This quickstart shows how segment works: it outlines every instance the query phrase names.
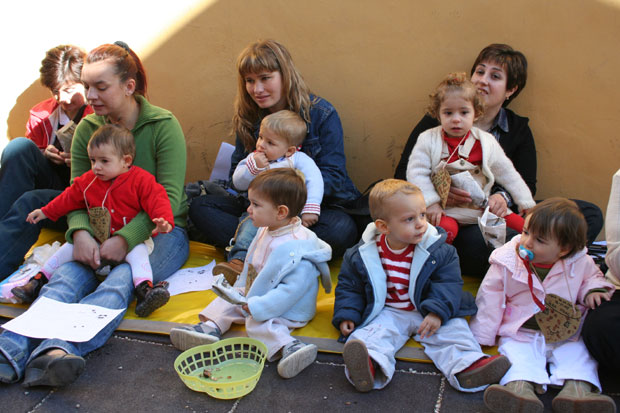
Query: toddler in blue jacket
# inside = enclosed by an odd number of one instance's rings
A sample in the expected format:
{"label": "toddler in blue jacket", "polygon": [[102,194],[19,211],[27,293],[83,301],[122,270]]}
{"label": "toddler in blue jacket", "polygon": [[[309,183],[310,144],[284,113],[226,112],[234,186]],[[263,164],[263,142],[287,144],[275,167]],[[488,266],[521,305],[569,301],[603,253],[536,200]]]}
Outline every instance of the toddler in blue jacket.
{"label": "toddler in blue jacket", "polygon": [[269,362],[280,358],[276,369],[282,378],[291,378],[315,361],[317,353],[316,345],[303,343],[291,336],[291,330],[305,326],[314,316],[320,279],[327,292],[331,289],[331,279],[327,262],[331,259],[331,247],[304,226],[298,216],[306,202],[306,189],[303,178],[292,168],[277,168],[262,172],[250,183],[248,194],[250,202],[248,212],[255,226],[259,227],[257,234],[250,245],[243,270],[233,287],[245,293],[247,304],[233,304],[218,297],[199,314],[200,324],[172,329],[170,335],[173,345],[181,350],[218,341],[233,323],[244,324],[249,337],[262,341],[267,346]]}
{"label": "toddler in blue jacket", "polygon": [[425,200],[419,188],[408,182],[389,178],[375,185],[369,196],[370,212],[374,222],[368,225],[359,244],[349,249],[345,254],[336,289],[333,324],[348,339],[344,347],[345,375],[358,391],[364,392],[385,387],[392,378],[395,368],[395,354],[412,336],[424,346],[425,352],[455,389],[470,392],[479,391],[500,380],[510,366],[509,360],[501,355],[489,357],[483,353],[463,317],[475,314],[476,308],[472,295],[462,290],[463,286],[456,249],[445,243],[446,233],[427,223]]}

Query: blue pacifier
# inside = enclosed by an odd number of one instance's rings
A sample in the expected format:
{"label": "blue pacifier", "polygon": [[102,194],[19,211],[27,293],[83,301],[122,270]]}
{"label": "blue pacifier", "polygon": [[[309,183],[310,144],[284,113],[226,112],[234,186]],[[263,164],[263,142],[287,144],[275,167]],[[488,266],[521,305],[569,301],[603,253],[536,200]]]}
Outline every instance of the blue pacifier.
{"label": "blue pacifier", "polygon": [[534,258],[534,253],[521,245],[518,249],[519,256],[523,259],[527,261],[532,261]]}

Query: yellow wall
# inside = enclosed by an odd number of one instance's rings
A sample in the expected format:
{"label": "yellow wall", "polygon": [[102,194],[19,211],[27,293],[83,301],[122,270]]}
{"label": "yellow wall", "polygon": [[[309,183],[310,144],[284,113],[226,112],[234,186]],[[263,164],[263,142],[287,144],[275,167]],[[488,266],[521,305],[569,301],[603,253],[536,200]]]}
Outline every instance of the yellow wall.
{"label": "yellow wall", "polygon": [[[305,1],[277,0],[234,0],[126,1],[114,0],[106,2],[81,2],[79,9],[61,2],[3,2],[0,6],[2,36],[5,40],[2,72],[5,85],[0,96],[0,134],[12,137],[23,135],[28,108],[48,95],[38,83],[38,67],[45,50],[61,43],[75,43],[89,50],[98,44],[123,39],[142,56],[149,78],[150,101],[171,110],[179,119],[187,136],[189,160],[187,181],[208,177],[221,139],[233,142],[228,133],[236,84],[234,62],[242,47],[258,38],[272,37],[286,44],[312,90],[334,103],[343,121],[349,173],[361,190],[378,178],[391,176],[409,132],[422,115],[428,94],[442,77],[450,71],[468,71],[479,49],[492,42],[508,43],[527,54],[530,67],[527,87],[510,108],[530,119],[537,145],[539,166],[537,199],[554,195],[588,199],[606,208],[612,173],[620,167],[618,125],[620,117],[618,69],[620,61],[617,44],[620,34],[620,1],[536,0],[501,2],[488,0],[398,1],[323,0]],[[40,13],[25,24],[23,17],[39,7]],[[73,7],[73,14],[63,17],[61,11]]]}

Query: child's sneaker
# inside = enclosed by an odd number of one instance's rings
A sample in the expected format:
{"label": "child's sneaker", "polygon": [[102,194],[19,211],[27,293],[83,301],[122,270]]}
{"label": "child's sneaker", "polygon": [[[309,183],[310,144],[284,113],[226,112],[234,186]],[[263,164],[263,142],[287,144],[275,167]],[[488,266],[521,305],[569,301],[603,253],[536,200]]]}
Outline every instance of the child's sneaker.
{"label": "child's sneaker", "polygon": [[295,376],[315,361],[318,349],[316,345],[303,343],[298,340],[295,340],[284,346],[282,350],[282,357],[278,363],[277,370],[279,375],[284,378],[291,378]]}
{"label": "child's sneaker", "polygon": [[495,384],[488,387],[484,393],[484,403],[487,408],[493,412],[498,413],[543,413],[544,405],[538,398],[534,392],[534,385],[530,382],[522,380],[508,382],[504,385]]}
{"label": "child's sneaker", "polygon": [[591,384],[584,381],[576,380],[565,380],[564,385],[562,389],[552,402],[552,407],[555,412],[595,412],[599,413],[607,412],[612,413],[616,411],[616,406],[614,401],[611,397],[593,392]]}
{"label": "child's sneaker", "polygon": [[490,384],[498,383],[508,370],[511,365],[510,361],[503,355],[496,355],[491,357],[485,357],[478,360],[466,369],[456,374],[456,378],[464,389],[471,389]]}
{"label": "child's sneaker", "polygon": [[170,331],[170,338],[173,345],[179,350],[184,351],[199,345],[211,344],[219,341],[222,337],[221,330],[217,327],[212,327],[204,323],[200,323],[192,326],[185,326],[174,328]]}
{"label": "child's sneaker", "polygon": [[373,362],[368,353],[367,347],[363,341],[355,339],[349,339],[344,346],[343,357],[344,361],[349,373],[349,376],[356,389],[361,392],[368,392],[374,388],[374,384],[375,370]]}
{"label": "child's sneaker", "polygon": [[162,281],[154,285],[151,281],[144,281],[135,288],[135,293],[137,301],[135,312],[139,317],[147,317],[154,311],[167,303],[170,297],[170,295],[167,289],[168,285],[167,281]]}
{"label": "child's sneaker", "polygon": [[48,281],[47,277],[41,272],[39,272],[29,280],[25,285],[18,287],[14,287],[11,291],[15,297],[16,303],[32,303],[39,295],[41,289]]}

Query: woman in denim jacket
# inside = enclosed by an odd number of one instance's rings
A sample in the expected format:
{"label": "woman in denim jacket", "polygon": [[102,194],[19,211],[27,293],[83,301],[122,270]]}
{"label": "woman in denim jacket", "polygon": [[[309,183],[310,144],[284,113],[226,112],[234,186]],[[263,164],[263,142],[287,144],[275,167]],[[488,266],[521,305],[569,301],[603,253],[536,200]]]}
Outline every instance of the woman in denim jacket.
{"label": "woman in denim jacket", "polygon": [[[318,221],[309,228],[331,246],[335,256],[340,255],[358,239],[355,221],[341,209],[359,198],[360,194],[347,174],[343,142],[343,131],[338,113],[329,102],[310,93],[301,75],[296,68],[288,51],[284,46],[273,40],[264,40],[250,44],[240,55],[237,62],[238,75],[238,90],[234,105],[233,130],[236,135],[236,147],[231,159],[230,177],[239,162],[255,149],[259,133],[259,126],[263,116],[285,109],[299,113],[307,124],[308,134],[300,149],[311,157],[320,169],[325,185],[323,203]],[[222,247],[228,246],[238,225],[254,227],[251,222],[243,217],[248,204],[245,196],[203,195],[193,200],[190,209],[190,218],[194,224],[205,236],[206,242]],[[236,239],[235,244],[229,254],[229,263],[218,265],[214,272],[237,273],[241,270],[247,249],[256,231],[247,231],[243,230],[244,237]]]}

